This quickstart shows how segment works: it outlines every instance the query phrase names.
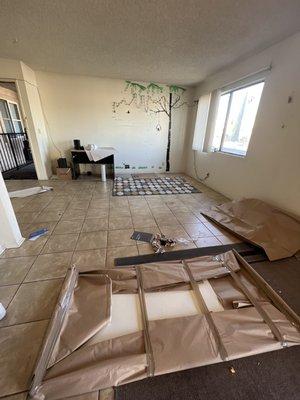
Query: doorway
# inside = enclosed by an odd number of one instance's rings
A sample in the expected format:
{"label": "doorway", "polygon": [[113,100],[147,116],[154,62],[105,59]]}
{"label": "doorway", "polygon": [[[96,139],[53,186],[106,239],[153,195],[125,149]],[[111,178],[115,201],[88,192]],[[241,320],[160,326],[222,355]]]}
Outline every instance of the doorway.
{"label": "doorway", "polygon": [[26,130],[21,116],[19,100],[15,83],[13,82],[0,82],[0,171],[2,172],[4,179],[37,179],[37,176]]}

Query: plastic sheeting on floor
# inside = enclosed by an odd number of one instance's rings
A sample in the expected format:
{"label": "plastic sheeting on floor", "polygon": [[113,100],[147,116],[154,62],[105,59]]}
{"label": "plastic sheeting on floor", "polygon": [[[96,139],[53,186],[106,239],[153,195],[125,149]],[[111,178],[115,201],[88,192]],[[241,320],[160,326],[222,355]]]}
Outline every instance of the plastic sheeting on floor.
{"label": "plastic sheeting on floor", "polygon": [[15,191],[9,192],[9,197],[12,198],[22,198],[38,194],[50,191],[54,188],[51,187],[43,186],[39,187],[35,187],[23,189]]}
{"label": "plastic sheeting on floor", "polygon": [[[30,394],[35,399],[55,400],[123,384],[153,376],[244,357],[300,344],[299,318],[251,267],[236,253],[229,252],[215,256],[208,256],[180,261],[154,263],[119,269],[90,271],[80,274],[73,268],[67,276],[38,361]],[[182,309],[178,301],[176,309],[168,308],[168,302],[175,301],[171,293],[185,292]],[[128,296],[127,306],[115,311],[114,296]],[[123,312],[123,322],[117,321],[115,313]],[[236,304],[243,304],[243,308],[236,308]],[[107,335],[110,325],[115,325]]]}
{"label": "plastic sheeting on floor", "polygon": [[207,216],[218,224],[236,234],[240,237],[264,249],[270,261],[272,261],[292,256],[300,250],[300,221],[296,218],[287,214],[280,210],[260,200],[254,199],[242,199],[226,203],[222,205],[213,207],[208,211],[204,212],[203,215]]}

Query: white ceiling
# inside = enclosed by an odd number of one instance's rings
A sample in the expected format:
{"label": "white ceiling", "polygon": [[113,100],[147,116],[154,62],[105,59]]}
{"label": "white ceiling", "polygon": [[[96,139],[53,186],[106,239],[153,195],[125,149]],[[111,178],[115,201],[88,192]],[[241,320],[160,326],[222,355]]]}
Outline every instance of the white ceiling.
{"label": "white ceiling", "polygon": [[7,58],[20,59],[36,70],[158,82],[178,84],[195,84],[214,72],[248,55],[259,51],[300,30],[300,0],[294,0],[0,0],[0,57]]}

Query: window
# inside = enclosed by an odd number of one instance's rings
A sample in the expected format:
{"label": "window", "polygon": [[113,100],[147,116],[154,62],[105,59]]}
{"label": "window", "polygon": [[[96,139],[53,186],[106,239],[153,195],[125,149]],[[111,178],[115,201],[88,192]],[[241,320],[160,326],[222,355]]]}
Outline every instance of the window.
{"label": "window", "polygon": [[264,84],[264,80],[250,85],[227,91],[222,92],[220,96],[213,137],[212,145],[213,151],[219,151],[242,156],[246,155],[254,124]]}
{"label": "window", "polygon": [[210,93],[200,97],[198,104],[197,114],[193,140],[192,149],[195,150],[201,150],[202,152],[207,126],[207,125],[209,110],[211,97]]}
{"label": "window", "polygon": [[24,131],[19,111],[17,103],[10,102],[2,99],[0,99],[0,128],[2,124],[2,130],[6,133],[20,133]]}

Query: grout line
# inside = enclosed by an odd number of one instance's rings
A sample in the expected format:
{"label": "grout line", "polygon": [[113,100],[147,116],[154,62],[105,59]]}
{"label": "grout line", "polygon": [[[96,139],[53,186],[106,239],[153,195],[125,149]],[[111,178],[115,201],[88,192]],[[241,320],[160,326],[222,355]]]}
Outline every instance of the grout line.
{"label": "grout line", "polygon": [[50,321],[51,318],[41,318],[43,319],[39,319],[31,321],[21,322],[9,325],[3,326],[0,327],[0,329],[8,328],[16,326],[28,324],[33,323],[44,321]]}

